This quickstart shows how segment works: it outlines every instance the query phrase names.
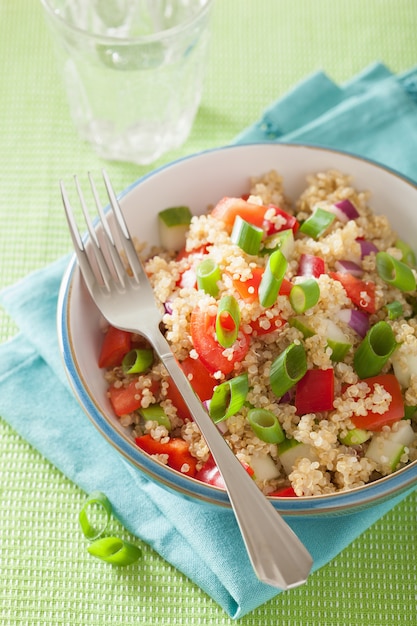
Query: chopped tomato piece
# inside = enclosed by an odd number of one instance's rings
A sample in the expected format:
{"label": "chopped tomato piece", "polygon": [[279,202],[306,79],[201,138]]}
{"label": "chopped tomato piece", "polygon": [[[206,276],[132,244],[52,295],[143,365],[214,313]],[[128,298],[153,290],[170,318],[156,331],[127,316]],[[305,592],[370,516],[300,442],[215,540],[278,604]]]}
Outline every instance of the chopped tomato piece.
{"label": "chopped tomato piece", "polygon": [[191,314],[190,331],[194,347],[203,365],[207,368],[209,372],[213,373],[219,370],[225,374],[229,374],[233,371],[235,362],[241,362],[248,352],[250,338],[240,330],[237,339],[231,348],[233,353],[231,360],[224,355],[224,349],[217,340],[215,333],[215,328],[216,316],[209,315],[209,313],[201,310],[197,305]]}
{"label": "chopped tomato piece", "polygon": [[120,365],[124,356],[131,350],[131,333],[110,326],[104,336],[98,363],[100,368],[112,368]]}
{"label": "chopped tomato piece", "polygon": [[264,268],[258,266],[253,268],[252,269],[252,277],[244,281],[236,279],[233,280],[233,284],[242,299],[249,303],[255,302],[258,298],[258,291],[262,276],[264,272]]}
{"label": "chopped tomato piece", "polygon": [[272,497],[297,497],[297,495],[294,490],[293,487],[287,487],[280,490],[278,490],[269,494],[268,495]]}
{"label": "chopped tomato piece", "polygon": [[[258,300],[258,295],[259,287],[264,271],[263,267],[255,266],[257,267],[252,268],[252,277],[244,281],[233,279],[233,285],[240,296],[246,302],[251,303]],[[279,291],[279,295],[289,295],[290,292],[293,285],[288,279],[284,278]]]}
{"label": "chopped tomato piece", "polygon": [[207,249],[207,245],[205,244],[197,248],[195,248],[191,250],[186,250],[186,248],[185,247],[180,250],[177,254],[174,261],[178,262],[184,258],[188,258],[191,255],[197,254],[201,254],[202,256],[206,253]]}
{"label": "chopped tomato piece", "polygon": [[170,377],[168,380],[168,386],[166,396],[172,403],[177,409],[177,414],[179,418],[185,421],[192,421],[192,417],[188,408],[181,394]]}
{"label": "chopped tomato piece", "polygon": [[[195,478],[200,481],[205,483],[219,487],[224,489],[225,487],[224,481],[212,455],[210,455],[208,459],[202,468],[195,473]],[[245,463],[241,462],[241,463],[249,475],[252,476],[254,475],[254,470],[250,466]]]}
{"label": "chopped tomato piece", "polygon": [[178,471],[190,476],[195,476],[196,472],[197,459],[191,455],[188,445],[182,438],[171,438],[167,443],[162,443],[154,439],[148,434],[136,438],[135,442],[139,447],[150,455],[161,454],[168,454],[168,466]]}
{"label": "chopped tomato piece", "polygon": [[[130,382],[127,386],[116,387],[112,384],[109,388],[109,396],[113,409],[117,416],[125,415],[134,411],[141,407],[142,399],[142,390],[136,388],[137,379]],[[157,393],[159,385],[155,382],[150,388],[153,394]]]}
{"label": "chopped tomato piece", "polygon": [[293,286],[293,284],[288,279],[284,278],[281,284],[279,291],[279,295],[284,295],[288,296],[290,293]]}
{"label": "chopped tomato piece", "polygon": [[[194,391],[202,402],[211,399],[214,388],[218,383],[203,364],[200,359],[194,359],[188,356],[180,365],[188,379]],[[192,416],[185,402],[183,397],[179,391],[171,378],[169,378],[166,396],[177,409],[177,414],[183,421],[187,420],[192,421]]]}
{"label": "chopped tomato piece", "polygon": [[200,359],[194,359],[188,356],[180,365],[190,382],[195,392],[202,402],[211,399],[215,387],[219,383],[212,376]]}
{"label": "chopped tomato piece", "polygon": [[296,384],[295,403],[297,414],[302,415],[308,413],[312,413],[328,411],[333,409],[334,395],[334,372],[332,368],[325,369],[327,370],[317,369],[308,370],[301,380]]}
{"label": "chopped tomato piece", "polygon": [[376,312],[376,301],[375,297],[376,285],[371,281],[364,281],[348,273],[333,272],[329,272],[330,277],[340,282],[343,286],[348,296],[354,304],[363,310],[371,314]]}
{"label": "chopped tomato piece", "polygon": [[386,425],[390,426],[404,417],[405,412],[403,399],[399,382],[394,374],[381,374],[376,376],[364,379],[370,388],[370,393],[373,393],[376,384],[381,385],[391,396],[391,401],[388,410],[382,414],[371,411],[368,411],[366,415],[352,416],[351,420],[357,428],[374,431],[380,431]]}
{"label": "chopped tomato piece", "polygon": [[308,254],[302,254],[300,258],[298,270],[298,274],[301,276],[318,278],[321,275],[325,273],[325,264],[324,260],[320,257],[314,255]]}
{"label": "chopped tomato piece", "polygon": [[231,232],[236,217],[239,216],[246,221],[260,228],[263,227],[265,213],[267,209],[266,206],[250,203],[241,198],[227,197],[223,197],[213,209],[211,213],[212,216],[224,222],[227,229]]}
{"label": "chopped tomato piece", "polygon": [[220,325],[225,331],[229,331],[230,332],[235,330],[236,328],[236,324],[231,314],[227,311],[222,311],[220,314],[219,319]]}
{"label": "chopped tomato piece", "polygon": [[[279,314],[275,315],[271,318],[267,317],[264,313],[255,320],[250,324],[252,328],[254,333],[258,336],[264,335],[274,331],[283,327],[286,322]],[[265,322],[269,322],[269,327]]]}
{"label": "chopped tomato piece", "polygon": [[292,229],[294,234],[298,231],[300,225],[297,219],[292,215],[288,213],[279,207],[273,204],[269,204],[267,209],[273,208],[276,214],[282,218],[280,227],[274,223],[267,221],[266,228],[267,235],[271,235],[277,232],[284,230]]}
{"label": "chopped tomato piece", "polygon": [[196,472],[195,477],[199,481],[225,489],[225,484],[212,455],[210,455],[208,459],[201,469]]}

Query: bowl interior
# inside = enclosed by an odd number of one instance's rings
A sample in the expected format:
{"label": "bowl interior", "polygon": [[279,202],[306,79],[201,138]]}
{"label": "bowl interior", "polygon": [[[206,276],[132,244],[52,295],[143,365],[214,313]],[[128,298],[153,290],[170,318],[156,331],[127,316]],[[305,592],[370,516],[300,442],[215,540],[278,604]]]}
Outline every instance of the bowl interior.
{"label": "bowl interior", "polygon": [[[414,238],[410,234],[417,232],[417,189],[412,183],[381,167],[353,156],[325,149],[294,145],[269,144],[229,147],[207,152],[184,159],[154,172],[133,184],[120,197],[121,206],[132,235],[151,246],[158,244],[157,213],[164,208],[181,204],[188,205],[194,214],[201,213],[224,196],[238,196],[248,191],[250,176],[259,176],[274,168],[283,176],[286,195],[294,201],[305,187],[307,174],[334,168],[351,176],[354,188],[371,191],[370,204],[375,212],[387,215],[399,236],[413,246]],[[65,366],[75,393],[89,416],[105,437],[131,462],[159,481],[188,495],[227,506],[227,496],[222,490],[199,483],[151,460],[134,445],[129,433],[114,416],[106,396],[106,386],[103,375],[97,364],[102,335],[100,330],[104,322],[83,284],[77,265],[73,259],[63,280],[58,313],[58,327]],[[412,464],[392,476],[352,492],[323,497],[288,499],[280,498],[277,507],[285,513],[349,508],[395,492],[410,485],[416,478],[417,468]]]}

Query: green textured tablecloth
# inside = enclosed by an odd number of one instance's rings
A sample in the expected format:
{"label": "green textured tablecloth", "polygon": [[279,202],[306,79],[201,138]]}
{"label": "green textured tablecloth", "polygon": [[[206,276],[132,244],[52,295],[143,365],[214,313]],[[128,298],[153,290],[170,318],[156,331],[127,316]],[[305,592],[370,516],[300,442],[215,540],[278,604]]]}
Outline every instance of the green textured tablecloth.
{"label": "green textured tablecloth", "polygon": [[[359,622],[371,626],[417,624],[416,493],[406,499],[321,570],[312,575],[305,586],[282,594],[235,623],[206,595],[144,544],[142,562],[125,569],[115,569],[89,556],[76,517],[85,496],[0,419],[0,624],[75,624],[79,625],[132,624],[234,624],[341,625]],[[262,0],[218,0],[215,8],[213,42],[203,102],[190,139],[182,149],[166,156],[159,164],[185,154],[229,142],[257,119],[269,104],[310,73],[323,68],[334,80],[343,82],[377,59],[398,73],[417,63],[417,3],[413,0]],[[57,191],[57,180],[103,166],[92,150],[78,139],[71,124],[39,3],[33,0],[0,0],[0,40],[2,64],[0,74],[0,288],[72,250]],[[131,165],[105,163],[116,189],[121,189],[150,169]],[[0,313],[0,341],[5,340],[17,330],[7,316]],[[127,532],[113,521],[112,531],[129,539]]]}

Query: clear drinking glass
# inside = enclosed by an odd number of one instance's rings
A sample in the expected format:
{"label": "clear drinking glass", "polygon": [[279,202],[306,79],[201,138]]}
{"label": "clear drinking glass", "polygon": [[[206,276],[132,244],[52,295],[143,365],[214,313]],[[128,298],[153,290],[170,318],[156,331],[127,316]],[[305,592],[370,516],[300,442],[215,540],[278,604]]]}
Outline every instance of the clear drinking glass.
{"label": "clear drinking glass", "polygon": [[201,99],[209,39],[210,13],[214,0],[41,0],[46,18],[54,38],[59,70],[65,85],[71,116],[80,135],[91,143],[99,155],[106,159],[149,164],[168,151],[181,146],[188,137]]}

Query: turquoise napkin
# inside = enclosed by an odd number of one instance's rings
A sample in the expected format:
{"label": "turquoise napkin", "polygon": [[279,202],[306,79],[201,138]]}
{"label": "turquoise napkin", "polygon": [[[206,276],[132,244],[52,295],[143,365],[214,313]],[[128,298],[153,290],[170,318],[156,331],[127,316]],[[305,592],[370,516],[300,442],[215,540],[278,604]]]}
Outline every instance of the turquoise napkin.
{"label": "turquoise napkin", "polygon": [[[63,258],[0,293],[0,301],[19,326],[19,334],[0,348],[0,414],[19,433],[77,485],[87,492],[100,490],[106,493],[112,504],[116,516],[128,530],[149,544],[163,557],[201,587],[233,618],[239,618],[276,595],[277,590],[258,581],[252,571],[232,511],[194,503],[156,485],[126,463],[99,434],[86,417],[71,393],[61,363],[55,329],[56,302],[61,279],[69,259]],[[313,143],[338,148],[373,158],[417,180],[417,69],[396,77],[382,64],[375,64],[341,87],[336,85],[322,72],[315,73],[270,107],[258,122],[238,137],[241,142],[276,141]],[[323,519],[288,518],[288,522],[313,555],[315,571],[332,559],[354,539],[406,496],[402,494],[390,501],[356,514]]]}

